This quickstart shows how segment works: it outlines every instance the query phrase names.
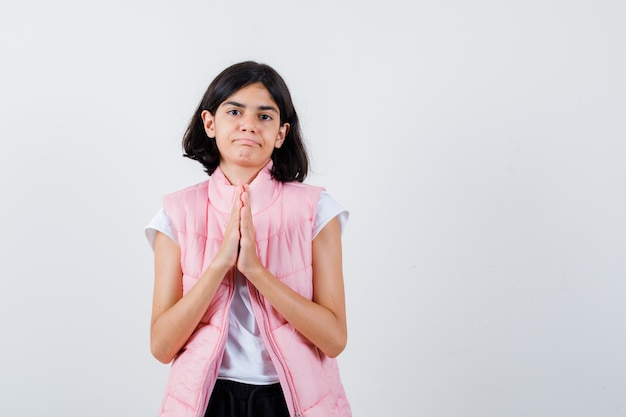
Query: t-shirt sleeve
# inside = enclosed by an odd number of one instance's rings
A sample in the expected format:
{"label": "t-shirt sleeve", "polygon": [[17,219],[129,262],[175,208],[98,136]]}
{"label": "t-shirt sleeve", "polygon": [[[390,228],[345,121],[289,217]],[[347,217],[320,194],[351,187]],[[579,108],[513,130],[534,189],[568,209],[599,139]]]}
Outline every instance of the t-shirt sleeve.
{"label": "t-shirt sleeve", "polygon": [[148,224],[145,228],[145,234],[148,241],[153,249],[157,232],[161,232],[178,244],[177,237],[177,233],[169,217],[164,208],[161,208]]}
{"label": "t-shirt sleeve", "polygon": [[326,192],[322,191],[319,198],[317,208],[316,216],[314,221],[313,238],[315,238],[319,232],[323,229],[326,224],[335,217],[338,216],[342,234],[349,218],[349,212],[335,200]]}

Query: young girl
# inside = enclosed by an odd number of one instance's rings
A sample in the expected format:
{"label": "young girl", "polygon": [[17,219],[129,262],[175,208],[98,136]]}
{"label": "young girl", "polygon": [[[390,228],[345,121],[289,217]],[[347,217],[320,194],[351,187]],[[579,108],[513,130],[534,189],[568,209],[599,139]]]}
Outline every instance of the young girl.
{"label": "young girl", "polygon": [[302,183],[308,171],[308,158],[302,141],[298,118],[286,83],[271,67],[253,62],[242,62],[226,69],[210,84],[193,117],[183,139],[184,156],[199,161],[210,176],[209,180],[163,197],[163,206],[145,230],[155,252],[155,278],[151,325],[151,351],[160,362],[172,364],[160,416],[184,417],[189,416],[259,416],[345,417],[352,415],[340,379],[335,357],[345,348],[347,336],[340,235],[349,214],[322,189]]}

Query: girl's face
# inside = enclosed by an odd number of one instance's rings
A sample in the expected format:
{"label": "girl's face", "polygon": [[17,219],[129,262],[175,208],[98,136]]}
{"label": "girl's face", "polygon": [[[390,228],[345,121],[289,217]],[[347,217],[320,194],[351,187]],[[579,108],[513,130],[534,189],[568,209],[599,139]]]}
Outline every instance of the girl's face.
{"label": "girl's face", "polygon": [[207,109],[201,113],[206,133],[210,137],[215,139],[220,155],[220,165],[223,170],[245,168],[261,169],[270,161],[273,150],[282,146],[289,128],[288,122],[281,126],[279,108],[264,85],[260,83],[255,83],[240,89],[222,102],[213,115]]}

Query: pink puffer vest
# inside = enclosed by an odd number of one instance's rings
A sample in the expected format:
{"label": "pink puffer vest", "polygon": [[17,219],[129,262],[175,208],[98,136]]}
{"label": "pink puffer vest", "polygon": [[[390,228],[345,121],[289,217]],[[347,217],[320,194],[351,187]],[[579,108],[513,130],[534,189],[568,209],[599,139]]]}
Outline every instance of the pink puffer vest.
{"label": "pink puffer vest", "polygon": [[[307,298],[312,300],[312,230],[320,188],[298,183],[281,183],[270,178],[271,161],[250,184],[250,198],[257,239],[257,251],[261,261],[276,277]],[[250,285],[251,298],[256,319],[277,371],[291,416],[303,417],[350,417],[351,413],[340,378],[336,360],[328,357],[301,335]],[[159,416],[178,417],[202,417],[216,380],[226,340],[228,312],[233,293],[233,274],[229,273],[224,279],[206,313],[187,343],[172,363],[165,394]],[[183,274],[183,293],[186,294],[199,278],[219,249],[229,217],[235,190],[218,168],[207,181],[164,197],[164,206],[178,234]]]}

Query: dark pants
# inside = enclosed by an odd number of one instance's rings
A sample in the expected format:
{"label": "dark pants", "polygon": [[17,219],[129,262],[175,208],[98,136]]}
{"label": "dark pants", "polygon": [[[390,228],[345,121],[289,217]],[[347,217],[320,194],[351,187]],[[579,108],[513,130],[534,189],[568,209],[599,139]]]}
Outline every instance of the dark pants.
{"label": "dark pants", "polygon": [[289,417],[289,413],[280,384],[264,385],[252,385],[231,381],[218,379],[211,395],[205,417],[245,417],[249,416],[260,417]]}

